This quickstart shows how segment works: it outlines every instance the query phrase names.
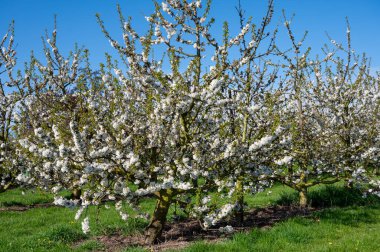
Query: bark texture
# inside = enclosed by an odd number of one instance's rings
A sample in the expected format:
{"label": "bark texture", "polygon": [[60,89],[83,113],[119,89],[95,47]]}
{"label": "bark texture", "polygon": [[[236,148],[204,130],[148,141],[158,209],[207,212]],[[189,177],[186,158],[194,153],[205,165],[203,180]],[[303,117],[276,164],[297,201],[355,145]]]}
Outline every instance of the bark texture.
{"label": "bark texture", "polygon": [[166,191],[166,190],[159,193],[159,197],[157,200],[155,209],[150,223],[146,229],[145,234],[145,243],[151,245],[149,244],[154,244],[160,237],[162,233],[165,223],[166,223],[167,215],[169,208],[172,202],[172,192],[170,191]]}

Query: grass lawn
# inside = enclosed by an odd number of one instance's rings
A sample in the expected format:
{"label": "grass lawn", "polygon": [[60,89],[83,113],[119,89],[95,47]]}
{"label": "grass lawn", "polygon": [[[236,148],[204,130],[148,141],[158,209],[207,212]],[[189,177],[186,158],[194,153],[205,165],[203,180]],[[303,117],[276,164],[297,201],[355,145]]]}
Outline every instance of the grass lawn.
{"label": "grass lawn", "polygon": [[380,251],[380,206],[362,207],[349,207],[341,209],[337,208],[326,210],[313,214],[312,218],[304,218],[296,217],[275,225],[272,229],[263,230],[255,229],[246,234],[235,234],[232,239],[225,242],[214,244],[202,242],[197,243],[183,250],[188,252],[203,251],[307,251],[370,251],[368,252]]}
{"label": "grass lawn", "polygon": [[[277,224],[273,227],[268,229],[254,229],[248,233],[239,233],[222,242],[212,243],[205,241],[199,241],[182,250],[186,251],[371,251],[369,252],[380,251],[380,201],[375,198],[364,199],[354,192],[347,193],[341,186],[329,187],[323,186],[310,191],[311,204],[330,208],[315,212],[309,217],[296,217]],[[105,247],[93,238],[102,235],[111,235],[115,233],[129,234],[142,231],[148,220],[136,219],[129,219],[127,223],[120,219],[113,207],[107,209],[101,205],[99,213],[99,221],[95,220],[97,211],[95,207],[90,208],[91,232],[88,236],[82,234],[79,221],[74,220],[75,210],[58,207],[35,208],[24,211],[0,211],[0,251],[101,251]],[[245,199],[250,207],[264,207],[272,204],[292,204],[297,199],[293,190],[278,185],[266,191]],[[21,189],[15,189],[0,194],[0,207],[27,205],[51,202],[52,196],[36,191],[28,190],[23,194]],[[143,210],[151,211],[154,207],[154,200],[145,200],[142,206]],[[145,251],[140,248],[129,248],[124,251]]]}
{"label": "grass lawn", "polygon": [[0,207],[15,206],[25,206],[38,204],[49,203],[53,201],[53,197],[52,195],[39,190],[26,190],[21,188],[17,188],[15,189],[9,190],[3,193],[0,193]]}

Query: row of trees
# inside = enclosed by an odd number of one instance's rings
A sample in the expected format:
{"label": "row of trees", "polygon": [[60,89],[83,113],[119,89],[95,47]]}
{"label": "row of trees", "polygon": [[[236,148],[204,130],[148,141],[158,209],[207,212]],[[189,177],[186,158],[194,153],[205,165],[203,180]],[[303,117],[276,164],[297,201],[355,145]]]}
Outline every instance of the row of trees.
{"label": "row of trees", "polygon": [[[1,42],[0,61],[1,85],[0,96],[1,148],[0,165],[1,191],[13,184],[30,184],[58,194],[61,190],[72,190],[77,197],[71,201],[57,196],[54,203],[67,206],[81,205],[75,219],[83,218],[83,231],[88,232],[88,217],[81,217],[83,211],[90,205],[97,205],[106,200],[115,201],[115,206],[123,219],[140,217],[142,213],[138,208],[141,199],[155,197],[157,202],[146,232],[146,243],[153,243],[161,234],[170,205],[178,204],[200,220],[205,229],[234,212],[243,221],[244,195],[257,192],[277,181],[300,191],[300,206],[307,206],[307,189],[317,184],[330,184],[345,179],[347,186],[360,186],[378,194],[380,183],[375,179],[380,159],[380,102],[379,77],[371,75],[367,59],[353,54],[350,43],[350,30],[348,24],[346,48],[332,40],[332,48],[325,47],[322,58],[311,56],[311,50],[303,47],[304,38],[297,42],[288,21],[284,22],[292,48],[280,49],[276,43],[277,29],[270,30],[273,13],[273,0],[268,1],[267,12],[258,26],[246,17],[241,7],[237,7],[241,28],[239,35],[231,36],[228,25],[224,23],[223,36],[220,40],[212,35],[211,28],[215,20],[209,16],[211,2],[168,0],[156,5],[155,12],[147,18],[150,28],[144,36],[134,30],[130,19],[125,19],[119,8],[123,37],[122,43],[112,37],[98,15],[98,21],[105,35],[120,57],[120,64],[107,55],[105,63],[96,71],[90,67],[88,50],[78,49],[66,57],[58,50],[55,29],[44,46],[45,59],[41,60],[33,56],[23,71],[15,72],[16,59],[13,47],[13,25]],[[123,203],[136,208],[136,215],[128,216],[123,208]],[[220,196],[225,198],[224,205],[218,205]],[[157,57],[157,52],[163,52],[162,57]]]}

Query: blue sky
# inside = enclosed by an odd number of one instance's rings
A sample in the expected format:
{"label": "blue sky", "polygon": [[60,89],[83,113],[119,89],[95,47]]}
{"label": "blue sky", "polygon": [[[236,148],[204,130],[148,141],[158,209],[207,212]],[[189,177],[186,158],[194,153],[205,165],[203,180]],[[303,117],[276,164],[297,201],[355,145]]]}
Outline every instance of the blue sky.
{"label": "blue sky", "polygon": [[[138,31],[145,31],[146,23],[144,17],[152,12],[153,5],[151,0],[126,0],[120,1],[106,0],[0,0],[0,35],[4,34],[11,20],[15,20],[17,50],[19,63],[26,61],[33,49],[38,56],[42,49],[41,36],[45,34],[45,30],[52,31],[54,23],[54,15],[57,14],[58,28],[58,45],[60,49],[66,52],[73,48],[74,44],[84,45],[90,49],[91,58],[95,65],[104,60],[104,52],[112,52],[112,48],[102,34],[96,21],[95,14],[100,13],[106,25],[115,37],[121,37],[116,9],[116,3],[120,4],[126,16],[132,16]],[[315,53],[319,52],[324,43],[328,42],[326,31],[334,40],[344,42],[346,33],[345,16],[349,18],[351,24],[353,48],[358,52],[365,52],[372,58],[372,67],[380,71],[380,34],[379,30],[380,20],[380,0],[276,0],[275,5],[275,11],[274,24],[282,24],[282,8],[290,15],[296,14],[292,24],[296,34],[301,35],[306,29],[310,32],[305,44],[312,47]],[[232,34],[237,34],[237,16],[234,8],[238,0],[213,0],[212,14],[216,19],[215,32],[219,33],[224,20],[230,21]],[[257,18],[264,15],[266,0],[240,0],[247,14]],[[280,38],[280,44],[284,37]]]}

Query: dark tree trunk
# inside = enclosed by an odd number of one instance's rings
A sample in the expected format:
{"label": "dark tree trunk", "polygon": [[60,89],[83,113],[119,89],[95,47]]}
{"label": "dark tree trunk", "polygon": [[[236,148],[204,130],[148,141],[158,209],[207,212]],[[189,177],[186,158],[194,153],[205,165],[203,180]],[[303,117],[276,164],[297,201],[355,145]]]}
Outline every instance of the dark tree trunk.
{"label": "dark tree trunk", "polygon": [[149,244],[154,244],[160,237],[162,233],[166,220],[169,208],[172,202],[172,192],[168,191],[162,191],[164,192],[160,192],[159,197],[157,200],[155,209],[150,223],[146,229],[145,234],[145,243],[151,245]]}
{"label": "dark tree trunk", "polygon": [[238,220],[241,225],[244,223],[244,197],[243,184],[241,180],[238,180],[237,183],[236,187],[237,195],[237,199],[238,209],[236,215],[236,216]]}
{"label": "dark tree trunk", "polygon": [[307,189],[308,188],[304,187],[299,190],[299,203],[300,207],[305,208],[306,208],[308,203],[307,193]]}
{"label": "dark tree trunk", "polygon": [[82,193],[81,189],[77,188],[76,188],[72,190],[71,197],[73,199],[80,199],[81,195],[81,191]]}
{"label": "dark tree trunk", "polygon": [[0,193],[5,192],[7,190],[12,188],[13,184],[12,182],[9,182],[3,186],[0,186]]}

